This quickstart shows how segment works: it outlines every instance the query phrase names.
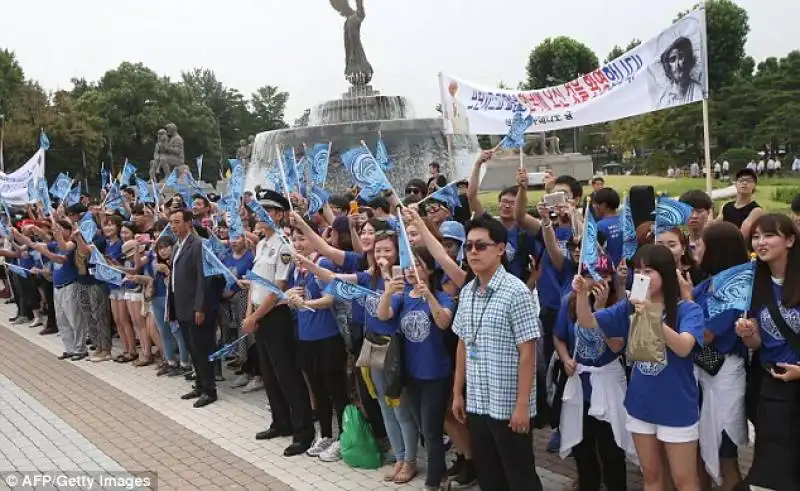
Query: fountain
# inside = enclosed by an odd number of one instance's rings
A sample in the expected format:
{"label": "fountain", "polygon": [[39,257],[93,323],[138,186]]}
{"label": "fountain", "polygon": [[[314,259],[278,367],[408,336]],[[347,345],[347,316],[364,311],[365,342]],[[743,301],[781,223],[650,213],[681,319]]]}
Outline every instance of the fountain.
{"label": "fountain", "polygon": [[379,132],[386,145],[394,166],[386,175],[399,193],[411,178],[426,178],[429,162],[438,162],[444,175],[453,180],[467,177],[479,148],[475,136],[452,135],[450,156],[442,118],[415,118],[413,108],[409,100],[400,95],[382,95],[370,85],[373,73],[372,67],[366,57],[360,37],[360,27],[365,15],[363,0],[356,0],[356,10],[352,9],[348,0],[330,0],[331,4],[345,19],[344,32],[346,69],[345,78],[351,84],[349,90],[338,99],[323,102],[305,113],[292,128],[262,132],[256,136],[245,186],[250,190],[257,184],[264,184],[266,172],[276,161],[276,146],[284,147],[293,146],[298,156],[303,152],[303,144],[331,143],[330,163],[326,187],[333,193],[353,186],[352,178],[342,164],[339,155],[345,151],[360,145],[362,139],[374,153]]}

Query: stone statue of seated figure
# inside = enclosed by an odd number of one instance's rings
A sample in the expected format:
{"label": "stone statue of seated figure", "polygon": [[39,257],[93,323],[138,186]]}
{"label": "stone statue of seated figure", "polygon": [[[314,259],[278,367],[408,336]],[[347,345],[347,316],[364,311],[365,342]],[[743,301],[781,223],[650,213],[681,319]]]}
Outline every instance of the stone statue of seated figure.
{"label": "stone statue of seated figure", "polygon": [[526,135],[526,143],[523,150],[526,155],[559,155],[562,153],[560,149],[560,138],[554,135],[547,137],[545,132]]}

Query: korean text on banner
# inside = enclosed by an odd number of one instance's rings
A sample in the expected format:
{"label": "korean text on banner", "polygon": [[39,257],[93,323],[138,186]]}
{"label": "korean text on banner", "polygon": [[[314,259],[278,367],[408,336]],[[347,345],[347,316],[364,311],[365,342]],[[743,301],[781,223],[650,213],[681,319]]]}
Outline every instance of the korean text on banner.
{"label": "korean text on banner", "polygon": [[39,149],[30,160],[21,167],[10,174],[0,173],[0,194],[5,201],[10,205],[15,206],[20,206],[30,203],[27,188],[30,179],[33,175],[35,180],[43,177],[44,172],[45,150]]}
{"label": "korean text on banner", "polygon": [[533,122],[525,132],[534,133],[576,127],[610,121],[700,101],[707,97],[708,82],[705,10],[701,8],[683,17],[657,36],[593,71],[561,85],[529,91],[505,90],[482,87],[450,75],[439,74],[445,132],[449,134],[506,134],[515,112],[523,112],[533,117]]}

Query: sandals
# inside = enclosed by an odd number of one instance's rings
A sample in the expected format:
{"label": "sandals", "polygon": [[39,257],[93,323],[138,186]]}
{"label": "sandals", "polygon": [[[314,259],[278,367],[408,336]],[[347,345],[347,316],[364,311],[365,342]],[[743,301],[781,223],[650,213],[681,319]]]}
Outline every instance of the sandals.
{"label": "sandals", "polygon": [[404,462],[399,472],[394,476],[393,483],[398,484],[406,484],[415,478],[417,474],[417,469],[415,464],[408,462]]}
{"label": "sandals", "polygon": [[152,358],[142,359],[144,358],[137,358],[132,364],[133,366],[138,367],[143,367],[148,366],[153,364],[154,362]]}
{"label": "sandals", "polygon": [[114,362],[121,363],[128,363],[137,360],[137,356],[135,354],[123,353],[113,359]]}
{"label": "sandals", "polygon": [[393,482],[397,476],[403,468],[403,462],[396,462],[391,470],[385,474],[383,480],[387,482]]}

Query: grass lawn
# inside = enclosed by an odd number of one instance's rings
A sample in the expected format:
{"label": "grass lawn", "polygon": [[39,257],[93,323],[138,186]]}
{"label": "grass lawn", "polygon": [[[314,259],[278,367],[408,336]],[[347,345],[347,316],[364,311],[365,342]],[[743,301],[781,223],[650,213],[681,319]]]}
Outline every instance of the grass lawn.
{"label": "grass lawn", "polygon": [[[648,176],[605,176],[606,186],[613,188],[621,193],[636,185],[653,185],[656,191],[676,197],[689,190],[696,189],[705,189],[705,180],[688,178],[672,179],[664,177]],[[787,177],[760,179],[756,191],[756,200],[766,210],[772,212],[790,212],[790,203],[776,200],[775,191],[781,187],[794,187],[796,193],[800,193],[800,178]],[[479,193],[479,198],[486,209],[492,212],[497,212],[497,191]],[[541,189],[528,192],[529,204],[537,203],[544,193]],[[723,188],[731,185],[720,181],[715,181],[714,188]],[[584,195],[591,193],[591,187],[587,185],[584,189]],[[718,201],[717,210],[722,202]]]}

